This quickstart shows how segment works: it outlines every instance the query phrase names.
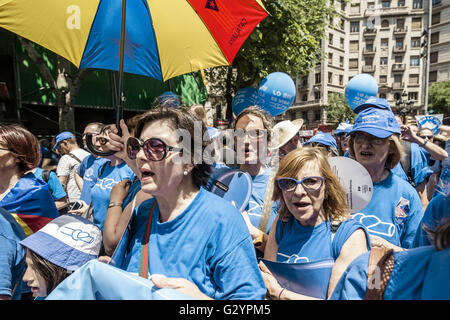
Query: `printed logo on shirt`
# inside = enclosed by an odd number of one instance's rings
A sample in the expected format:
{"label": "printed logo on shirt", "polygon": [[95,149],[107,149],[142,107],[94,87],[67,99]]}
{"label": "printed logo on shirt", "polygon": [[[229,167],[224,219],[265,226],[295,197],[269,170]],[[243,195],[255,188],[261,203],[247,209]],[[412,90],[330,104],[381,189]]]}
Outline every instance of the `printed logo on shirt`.
{"label": "printed logo on shirt", "polygon": [[404,224],[410,211],[410,204],[409,200],[405,199],[406,198],[401,197],[395,208],[395,222],[400,225]]}
{"label": "printed logo on shirt", "polygon": [[352,218],[358,221],[364,225],[370,233],[387,237],[392,237],[394,234],[396,229],[394,224],[381,221],[377,216],[373,215],[366,215],[362,213],[356,213],[352,215]]}
{"label": "printed logo on shirt", "polygon": [[120,181],[116,181],[113,179],[107,178],[103,178],[105,179],[100,180],[99,185],[100,188],[104,190],[111,190],[114,186],[114,185],[118,183]]}
{"label": "printed logo on shirt", "polygon": [[289,263],[303,263],[310,262],[308,257],[301,257],[296,254],[289,255],[278,252],[277,255],[281,256],[286,259],[286,260],[282,262]]}
{"label": "printed logo on shirt", "polygon": [[257,203],[256,201],[250,200],[248,206],[248,208],[247,213],[250,215],[257,216],[261,216],[263,207],[262,205]]}

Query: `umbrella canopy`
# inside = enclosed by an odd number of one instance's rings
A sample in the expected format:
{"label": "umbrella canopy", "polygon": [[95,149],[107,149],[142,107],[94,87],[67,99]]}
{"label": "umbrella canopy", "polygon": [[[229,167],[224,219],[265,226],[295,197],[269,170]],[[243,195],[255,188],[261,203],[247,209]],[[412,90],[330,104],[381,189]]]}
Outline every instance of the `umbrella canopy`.
{"label": "umbrella canopy", "polygon": [[[239,49],[255,27],[268,15],[260,0],[135,0],[127,2],[124,55],[124,72],[140,74],[164,81],[175,76],[211,67],[231,64]],[[96,68],[114,70],[119,70],[119,51],[121,31],[122,0],[0,0],[0,26],[51,50],[70,61],[79,68]]]}

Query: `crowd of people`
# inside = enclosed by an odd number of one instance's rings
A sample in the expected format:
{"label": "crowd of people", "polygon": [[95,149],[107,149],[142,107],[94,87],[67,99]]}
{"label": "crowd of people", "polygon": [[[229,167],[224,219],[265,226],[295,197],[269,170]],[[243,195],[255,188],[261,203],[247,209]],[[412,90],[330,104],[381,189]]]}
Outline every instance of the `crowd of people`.
{"label": "crowd of people", "polygon": [[[274,124],[274,119],[259,106],[250,106],[235,117],[229,130],[221,130],[208,126],[202,106],[187,107],[162,101],[154,108],[117,125],[94,122],[85,125],[81,148],[72,132],[59,132],[51,146],[39,141],[31,132],[19,125],[0,125],[0,299],[44,299],[72,274],[93,260],[108,264],[127,230],[126,250],[122,261],[114,261],[114,267],[149,280],[158,288],[171,288],[196,299],[283,300],[321,299],[450,299],[449,197],[450,193],[450,127],[442,125],[437,136],[429,129],[404,124],[401,117],[394,115],[386,99],[376,98],[358,108],[355,123],[341,123],[333,134],[320,131],[306,141],[299,135],[304,120],[287,120]],[[327,160],[338,156],[352,158],[366,169],[373,183],[373,195],[367,206],[358,212],[350,213],[346,192]],[[213,192],[219,178],[230,172],[242,172],[250,177],[249,197],[243,208]],[[303,281],[301,270],[307,264],[315,273],[300,293],[296,281]],[[104,157],[89,149],[87,136],[96,150],[110,154]],[[290,271],[279,272],[273,267],[291,265]],[[315,295],[319,287],[325,296]]]}

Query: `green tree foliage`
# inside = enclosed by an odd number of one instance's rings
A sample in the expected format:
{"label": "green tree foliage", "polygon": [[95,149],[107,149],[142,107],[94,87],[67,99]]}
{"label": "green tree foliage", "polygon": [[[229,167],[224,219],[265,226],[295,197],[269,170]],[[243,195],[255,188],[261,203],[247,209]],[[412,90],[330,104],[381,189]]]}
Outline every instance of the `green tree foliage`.
{"label": "green tree foliage", "polygon": [[228,119],[230,118],[232,97],[239,89],[250,86],[257,87],[262,79],[270,73],[278,71],[288,73],[293,79],[306,74],[322,57],[321,42],[324,36],[324,31],[331,17],[335,15],[335,10],[328,0],[261,0],[269,14],[253,31],[236,56],[231,67],[216,68],[210,69],[206,73],[211,93],[216,96],[226,97]]}
{"label": "green tree foliage", "polygon": [[444,114],[444,118],[450,115],[450,80],[442,82],[438,82],[431,84],[429,88],[428,103],[428,110],[433,110],[435,114]]}
{"label": "green tree foliage", "polygon": [[347,103],[345,97],[342,93],[333,93],[328,96],[328,104],[325,108],[327,115],[327,123],[333,123],[337,124],[343,122],[347,119],[352,123],[356,117],[356,115],[351,108]]}

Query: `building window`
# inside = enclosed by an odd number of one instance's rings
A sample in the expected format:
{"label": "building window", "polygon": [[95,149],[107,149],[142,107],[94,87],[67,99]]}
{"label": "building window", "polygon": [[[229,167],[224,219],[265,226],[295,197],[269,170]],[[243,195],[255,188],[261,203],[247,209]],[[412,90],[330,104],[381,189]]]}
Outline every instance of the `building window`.
{"label": "building window", "polygon": [[305,93],[302,97],[302,101],[306,102],[308,99],[307,93],[306,95]]}
{"label": "building window", "polygon": [[420,64],[420,57],[418,56],[411,56],[410,59],[410,66],[419,66]]}
{"label": "building window", "polygon": [[419,84],[419,75],[417,74],[413,74],[409,75],[409,84],[411,85],[415,85]]}
{"label": "building window", "polygon": [[383,21],[382,19],[381,26],[383,28],[389,28],[389,20],[385,19]]}
{"label": "building window", "polygon": [[422,0],[413,0],[413,9],[422,9]]}
{"label": "building window", "polygon": [[333,65],[333,53],[328,53],[328,63],[329,65]]}
{"label": "building window", "polygon": [[314,114],[314,121],[320,121],[321,119],[321,112],[319,111],[315,111]]}
{"label": "building window", "polygon": [[339,75],[339,85],[341,85],[342,87],[343,83],[343,75]]}
{"label": "building window", "polygon": [[332,46],[333,46],[333,34],[329,34],[329,45]]}
{"label": "building window", "polygon": [[340,48],[343,49],[344,49],[344,40],[345,42],[344,38],[341,37],[340,40]]}
{"label": "building window", "polygon": [[315,76],[315,84],[320,84],[321,82],[321,75],[320,73],[316,73]]}
{"label": "building window", "polygon": [[380,46],[386,48],[389,46],[389,39],[387,38],[382,38],[380,41]]}
{"label": "building window", "polygon": [[349,68],[352,69],[357,69],[358,67],[358,59],[349,59]]}
{"label": "building window", "polygon": [[345,30],[345,20],[342,18],[340,18],[340,21],[339,26],[341,30]]}
{"label": "building window", "polygon": [[438,61],[438,52],[431,52],[430,55],[430,63],[437,63]]}
{"label": "building window", "polygon": [[366,57],[364,61],[365,62],[365,66],[372,66],[373,64],[373,58],[371,57]]}
{"label": "building window", "polygon": [[371,41],[370,43],[366,43],[365,47],[366,49],[366,51],[370,52],[374,50],[373,44]]}
{"label": "building window", "polygon": [[432,25],[437,24],[441,23],[440,22],[440,12],[433,14],[432,17]]}
{"label": "building window", "polygon": [[433,0],[432,3],[433,6],[438,5],[442,4],[441,3],[441,0]]}
{"label": "building window", "polygon": [[418,92],[409,92],[408,95],[408,100],[418,100]]}
{"label": "building window", "polygon": [[402,49],[404,45],[403,38],[396,38],[396,42],[395,47],[398,49]]}
{"label": "building window", "polygon": [[308,84],[308,76],[306,75],[307,76],[303,76],[302,79],[302,86],[306,87]]}
{"label": "building window", "polygon": [[421,29],[422,27],[422,18],[420,17],[415,17],[417,18],[412,18],[412,22],[411,25],[412,29]]}
{"label": "building window", "polygon": [[382,8],[389,8],[390,6],[390,1],[386,0],[383,0],[382,3]]}
{"label": "building window", "polygon": [[358,52],[359,50],[359,41],[355,40],[357,41],[350,41],[350,52]]}
{"label": "building window", "polygon": [[439,32],[434,32],[436,33],[432,33],[431,36],[431,42],[429,43],[434,44],[439,42]]}
{"label": "building window", "polygon": [[339,59],[339,65],[342,69],[344,66],[344,57],[340,56]]}
{"label": "building window", "polygon": [[382,83],[387,83],[387,76],[385,75],[381,75],[379,78],[379,82]]}
{"label": "building window", "polygon": [[403,29],[405,24],[405,20],[403,19],[397,19],[396,23],[396,27],[399,29]]}
{"label": "building window", "polygon": [[333,73],[332,72],[328,72],[328,83],[331,84],[333,83]]}
{"label": "building window", "polygon": [[379,96],[381,98],[386,99],[386,94],[384,93],[380,93]]}
{"label": "building window", "polygon": [[419,48],[420,46],[420,38],[418,37],[414,37],[416,38],[411,38],[411,47],[414,48]]}
{"label": "building window", "polygon": [[400,75],[394,75],[394,83],[402,83],[402,77],[404,76]]}
{"label": "building window", "polygon": [[303,113],[302,111],[302,118],[304,121],[308,121],[308,114],[305,110]]}
{"label": "building window", "polygon": [[431,71],[429,74],[429,82],[436,82],[437,80],[437,71]]}
{"label": "building window", "polygon": [[399,7],[405,7],[405,0],[398,0],[397,5]]}
{"label": "building window", "polygon": [[314,94],[315,100],[320,100],[321,96],[320,91],[316,91]]}
{"label": "building window", "polygon": [[380,65],[387,65],[388,63],[388,58],[386,57],[380,57]]}
{"label": "building window", "polygon": [[350,32],[359,32],[359,28],[360,26],[359,21],[352,21],[350,24]]}

